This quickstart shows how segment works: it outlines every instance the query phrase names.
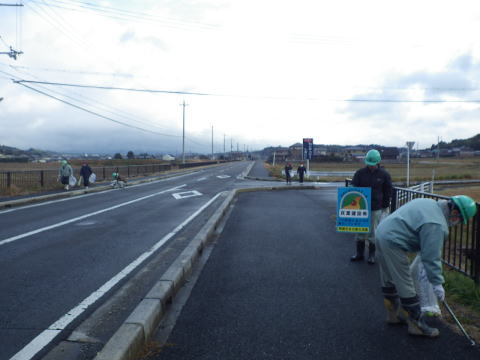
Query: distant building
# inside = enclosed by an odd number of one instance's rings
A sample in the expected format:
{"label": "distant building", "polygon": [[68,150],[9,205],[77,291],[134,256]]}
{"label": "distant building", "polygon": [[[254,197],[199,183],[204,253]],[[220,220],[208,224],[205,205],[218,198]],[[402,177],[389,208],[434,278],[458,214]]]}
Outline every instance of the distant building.
{"label": "distant building", "polygon": [[175,157],[171,156],[173,155],[167,154],[162,156],[162,160],[169,161],[174,161],[175,159]]}

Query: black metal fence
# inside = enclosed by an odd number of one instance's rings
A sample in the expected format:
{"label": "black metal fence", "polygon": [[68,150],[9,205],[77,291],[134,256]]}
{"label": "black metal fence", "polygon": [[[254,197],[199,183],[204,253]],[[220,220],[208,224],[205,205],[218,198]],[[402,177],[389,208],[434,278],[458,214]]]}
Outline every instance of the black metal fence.
{"label": "black metal fence", "polygon": [[[474,280],[476,284],[480,284],[480,204],[477,202],[477,214],[469,220],[467,224],[460,224],[449,229],[449,237],[444,241],[443,254],[443,262],[449,267],[458,271]],[[419,198],[430,198],[436,200],[443,199],[447,200],[451,197],[407,189],[404,188],[394,187],[390,210],[392,213],[401,206],[414,199]],[[347,187],[349,184],[349,178],[346,182]]]}
{"label": "black metal fence", "polygon": [[[5,171],[0,172],[0,190],[6,190],[14,187],[21,190],[52,189],[59,186],[58,180],[58,169],[50,169],[48,170]],[[96,181],[100,182],[112,180],[112,174],[116,168],[123,177],[130,178],[140,176],[147,176],[153,174],[170,170],[188,168],[215,164],[219,163],[216,161],[211,161],[207,162],[199,162],[174,165],[170,164],[152,164],[138,165],[116,166],[91,167],[97,178]],[[80,168],[74,168],[74,175],[78,180]]]}

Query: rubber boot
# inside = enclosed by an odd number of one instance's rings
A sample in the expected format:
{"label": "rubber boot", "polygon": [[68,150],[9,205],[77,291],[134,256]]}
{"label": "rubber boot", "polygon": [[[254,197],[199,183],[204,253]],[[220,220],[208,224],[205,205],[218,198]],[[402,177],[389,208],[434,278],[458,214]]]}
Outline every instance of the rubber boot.
{"label": "rubber boot", "polygon": [[375,251],[376,249],[375,244],[371,243],[369,243],[369,253],[367,262],[371,265],[375,264]]}
{"label": "rubber boot", "polygon": [[440,331],[436,328],[430,327],[426,322],[424,316],[422,315],[420,306],[417,296],[410,298],[401,298],[401,304],[403,308],[408,314],[407,320],[408,328],[408,334],[416,336],[423,336],[433,338],[438,337]]}
{"label": "rubber boot", "polygon": [[382,291],[384,295],[384,306],[387,311],[387,315],[386,322],[393,325],[400,324],[407,324],[406,318],[407,318],[406,312],[401,308],[401,304],[400,299],[396,291],[395,287],[382,287]]}
{"label": "rubber boot", "polygon": [[357,241],[356,244],[356,253],[355,255],[351,257],[351,261],[361,261],[365,258],[364,257],[365,241]]}

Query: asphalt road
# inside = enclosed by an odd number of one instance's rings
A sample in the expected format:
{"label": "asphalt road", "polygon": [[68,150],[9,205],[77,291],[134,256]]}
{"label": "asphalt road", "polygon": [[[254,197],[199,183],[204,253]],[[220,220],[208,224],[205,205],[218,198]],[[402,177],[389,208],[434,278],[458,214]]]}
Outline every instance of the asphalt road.
{"label": "asphalt road", "polygon": [[[20,352],[22,359],[34,358],[62,339],[75,326],[103,302],[109,294],[134,275],[148,259],[167,248],[171,251],[173,240],[187,223],[194,223],[190,218],[224,191],[231,189],[241,181],[236,178],[248,167],[248,162],[221,165],[193,173],[159,181],[120,189],[88,194],[65,199],[0,211],[0,360],[6,360]],[[201,220],[205,222],[208,218],[208,211]],[[196,228],[203,226],[200,220]]]}
{"label": "asphalt road", "polygon": [[[156,355],[149,356],[148,360],[265,359],[447,359],[480,359],[480,350],[470,346],[464,338],[436,319],[432,323],[440,328],[441,336],[434,340],[408,336],[406,326],[390,326],[386,324],[377,266],[371,266],[365,263],[350,263],[349,258],[355,249],[351,235],[335,233],[336,188],[326,188],[318,190],[303,190],[258,192],[241,194],[196,283],[166,343]],[[164,335],[159,331],[153,340],[161,340]]]}

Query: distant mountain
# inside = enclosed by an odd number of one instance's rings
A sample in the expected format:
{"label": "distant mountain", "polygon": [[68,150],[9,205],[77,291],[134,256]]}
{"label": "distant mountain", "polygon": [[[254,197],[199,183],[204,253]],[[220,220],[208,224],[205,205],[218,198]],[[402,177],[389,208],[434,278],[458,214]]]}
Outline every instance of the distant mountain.
{"label": "distant mountain", "polygon": [[[467,139],[455,139],[448,143],[444,142],[440,142],[440,148],[447,149],[466,147],[470,148],[474,150],[480,150],[480,134],[479,134]],[[433,144],[431,149],[433,149],[437,148],[437,144]]]}
{"label": "distant mountain", "polygon": [[36,149],[31,148],[27,150],[22,150],[14,147],[10,147],[5,145],[0,145],[0,155],[3,155],[3,157],[27,158],[31,159],[52,156],[58,154],[54,152]]}

